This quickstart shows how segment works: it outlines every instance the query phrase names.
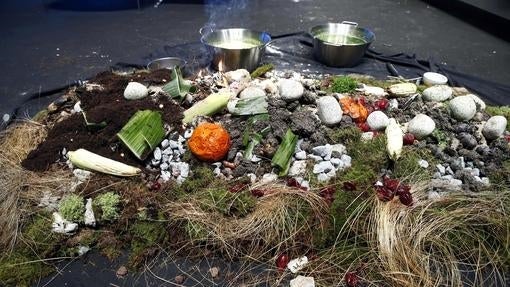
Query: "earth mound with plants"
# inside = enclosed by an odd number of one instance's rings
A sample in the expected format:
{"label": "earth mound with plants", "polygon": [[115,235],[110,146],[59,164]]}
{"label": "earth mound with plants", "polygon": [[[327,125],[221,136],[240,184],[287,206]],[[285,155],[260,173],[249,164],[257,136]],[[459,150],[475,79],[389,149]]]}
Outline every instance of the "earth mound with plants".
{"label": "earth mound with plants", "polygon": [[211,73],[205,71],[185,80],[179,70],[138,71],[129,74],[101,73],[80,87],[71,89],[33,118],[13,123],[1,135],[0,176],[0,243],[4,251],[0,259],[0,282],[4,285],[28,286],[41,277],[53,273],[55,261],[83,256],[92,249],[113,260],[127,249],[129,256],[128,269],[137,270],[157,254],[176,256],[215,256],[253,266],[262,264],[272,275],[239,274],[229,279],[211,271],[211,281],[220,285],[333,286],[480,286],[489,282],[505,282],[509,270],[510,206],[510,138],[508,123],[510,108],[491,106],[464,88],[445,85],[425,86],[417,79],[378,80],[362,75],[305,75],[287,71],[274,71],[269,63],[250,74],[247,70]]}

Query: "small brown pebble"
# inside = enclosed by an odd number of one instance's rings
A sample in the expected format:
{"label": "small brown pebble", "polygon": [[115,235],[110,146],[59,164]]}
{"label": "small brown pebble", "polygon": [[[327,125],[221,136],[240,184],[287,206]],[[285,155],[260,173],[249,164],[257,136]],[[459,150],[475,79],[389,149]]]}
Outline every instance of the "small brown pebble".
{"label": "small brown pebble", "polygon": [[235,169],[236,165],[234,163],[226,161],[223,161],[223,166],[227,168]]}
{"label": "small brown pebble", "polygon": [[209,272],[212,278],[214,278],[218,277],[220,269],[217,267],[213,267],[209,269]]}
{"label": "small brown pebble", "polygon": [[176,284],[183,284],[186,278],[184,277],[186,276],[180,275],[179,275],[175,277],[174,280]]}
{"label": "small brown pebble", "polygon": [[128,270],[125,266],[121,266],[116,272],[116,275],[119,277],[124,277],[126,274],[127,276]]}

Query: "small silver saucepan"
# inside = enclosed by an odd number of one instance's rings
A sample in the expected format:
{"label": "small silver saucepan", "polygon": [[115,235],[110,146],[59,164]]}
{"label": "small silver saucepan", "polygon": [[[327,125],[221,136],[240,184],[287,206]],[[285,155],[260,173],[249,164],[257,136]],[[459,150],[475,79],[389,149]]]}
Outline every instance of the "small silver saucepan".
{"label": "small silver saucepan", "polygon": [[375,34],[371,31],[365,28],[360,28],[357,23],[353,22],[344,21],[341,23],[328,23],[312,27],[309,33],[313,39],[313,52],[316,59],[327,66],[338,67],[351,67],[357,64],[361,59],[371,43],[375,40]]}
{"label": "small silver saucepan", "polygon": [[235,28],[213,30],[209,27],[200,29],[201,41],[207,48],[212,57],[212,67],[219,71],[229,71],[239,69],[245,69],[251,72],[257,68],[266,46],[270,43],[271,37],[268,33],[255,31],[249,29]]}
{"label": "small silver saucepan", "polygon": [[147,66],[148,71],[153,71],[161,69],[172,69],[178,67],[182,70],[186,64],[186,61],[180,58],[176,57],[163,57],[165,58],[160,58],[152,60]]}

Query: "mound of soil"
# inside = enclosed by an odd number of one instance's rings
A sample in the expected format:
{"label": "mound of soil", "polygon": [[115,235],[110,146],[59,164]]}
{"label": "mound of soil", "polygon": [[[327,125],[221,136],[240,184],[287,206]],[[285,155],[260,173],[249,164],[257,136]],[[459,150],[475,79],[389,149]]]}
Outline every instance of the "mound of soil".
{"label": "mound of soil", "polygon": [[49,132],[46,140],[30,153],[22,163],[23,168],[34,171],[47,171],[51,165],[61,159],[61,153],[64,148],[68,151],[83,148],[109,158],[133,165],[143,165],[119,140],[116,135],[128,121],[134,113],[140,110],[155,110],[161,112],[163,121],[175,129],[180,129],[183,109],[167,97],[147,98],[139,100],[126,100],[123,96],[124,89],[130,81],[136,81],[149,85],[153,84],[160,85],[170,80],[170,72],[166,70],[160,70],[149,73],[140,73],[126,76],[122,76],[109,72],[104,72],[99,74],[90,81],[100,85],[104,88],[87,91],[85,87],[79,88],[76,92],[89,122],[97,123],[106,122],[107,126],[95,132],[88,129],[81,113],[74,114],[60,122],[56,123]]}

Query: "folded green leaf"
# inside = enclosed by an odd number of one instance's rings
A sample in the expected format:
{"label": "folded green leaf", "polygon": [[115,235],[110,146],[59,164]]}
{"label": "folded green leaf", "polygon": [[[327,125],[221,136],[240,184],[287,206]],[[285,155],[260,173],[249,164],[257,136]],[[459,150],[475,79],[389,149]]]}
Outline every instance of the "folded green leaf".
{"label": "folded green leaf", "polygon": [[252,158],[253,154],[254,147],[259,144],[262,140],[262,138],[266,136],[272,128],[268,125],[267,127],[261,130],[260,133],[252,133],[251,136],[251,140],[246,147],[244,154],[244,158],[248,160]]}
{"label": "folded green leaf", "polygon": [[272,165],[279,167],[280,171],[279,176],[285,176],[288,172],[290,165],[290,161],[295,150],[298,138],[290,129],[288,129],[280,145],[277,150],[272,159]]}
{"label": "folded green leaf", "polygon": [[164,138],[165,132],[160,112],[148,110],[143,110],[135,113],[128,122],[117,135],[124,145],[130,149],[137,158],[144,160],[150,152],[154,150]]}
{"label": "folded green leaf", "polygon": [[162,87],[163,91],[165,92],[173,98],[183,99],[187,93],[192,93],[196,92],[196,87],[191,85],[183,78],[182,73],[179,67],[175,67],[172,71],[172,80],[167,84]]}
{"label": "folded green leaf", "polygon": [[255,123],[262,121],[267,121],[269,120],[269,116],[266,112],[266,114],[260,114],[250,117],[247,121],[246,127],[243,133],[243,137],[242,140],[243,146],[247,146],[250,140],[253,131],[252,128]]}
{"label": "folded green leaf", "polygon": [[97,123],[89,122],[86,116],[85,112],[82,112],[83,117],[86,125],[86,128],[90,131],[96,131],[101,129],[107,126],[107,123],[104,121]]}
{"label": "folded green leaf", "polygon": [[230,100],[227,106],[228,109],[231,114],[239,116],[246,115],[251,115],[264,114],[268,113],[267,109],[268,105],[265,95],[261,97],[253,97],[241,99],[236,99]]}

